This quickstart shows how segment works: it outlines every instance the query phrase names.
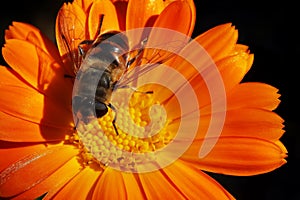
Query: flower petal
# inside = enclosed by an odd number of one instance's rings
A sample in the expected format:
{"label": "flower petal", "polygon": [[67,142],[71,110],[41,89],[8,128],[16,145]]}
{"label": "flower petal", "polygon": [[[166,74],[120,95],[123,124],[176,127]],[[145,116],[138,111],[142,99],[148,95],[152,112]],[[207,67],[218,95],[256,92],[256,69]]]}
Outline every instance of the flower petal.
{"label": "flower petal", "polygon": [[14,39],[23,40],[28,42],[42,49],[47,53],[53,57],[55,61],[60,61],[60,56],[56,46],[54,44],[46,35],[42,34],[40,30],[33,26],[29,24],[20,22],[13,22],[11,26],[9,26],[9,29],[5,31],[5,40]]}
{"label": "flower petal", "polygon": [[279,98],[281,94],[278,94],[278,89],[270,85],[264,83],[252,82],[248,82],[246,83],[242,83],[233,88],[229,94],[228,93],[227,103],[228,103],[227,107],[229,110],[231,109],[246,108],[244,107],[253,108],[260,108],[268,110],[273,110],[277,108],[280,102]]}
{"label": "flower petal", "polygon": [[[73,147],[69,146],[55,146],[44,149],[46,150],[37,151],[23,158],[12,164],[0,173],[0,196],[5,197],[9,197],[17,195],[28,190],[36,185],[53,173],[59,168],[73,157],[78,153]],[[10,186],[14,185],[14,187]]]}
{"label": "flower petal", "polygon": [[[192,28],[190,23],[189,23],[192,19],[192,11],[190,6],[187,1],[174,1],[166,7],[158,17],[153,26],[153,28],[143,32],[147,38],[146,48],[143,52],[143,57],[145,62],[155,63],[166,62],[163,60],[168,60],[168,58],[172,58],[172,54],[179,52],[189,41],[191,39],[187,35]],[[164,51],[159,48],[163,48],[169,51]],[[141,38],[142,42],[145,38]],[[146,35],[149,34],[149,36]]]}
{"label": "flower petal", "polygon": [[115,6],[117,17],[118,17],[119,27],[121,31],[125,31],[126,29],[126,19],[128,3],[127,1],[123,1],[115,0],[117,1],[113,1],[114,6]]}
{"label": "flower petal", "polygon": [[0,111],[24,120],[30,121],[35,123],[58,128],[70,129],[73,125],[73,117],[71,112],[65,108],[59,106],[54,102],[46,96],[43,95],[34,90],[26,88],[14,86],[4,85],[0,84],[0,90],[2,91],[2,95],[0,97]]}
{"label": "flower petal", "polygon": [[101,172],[101,171],[88,167],[86,167],[78,174],[55,195],[53,199],[59,199],[57,200],[64,199],[91,199],[91,196],[94,189],[94,185],[97,180],[98,179]]}
{"label": "flower petal", "polygon": [[215,138],[205,138],[205,142],[208,144],[212,141],[213,148],[205,157],[200,159],[198,156],[199,151],[203,141],[195,141],[188,151],[182,156],[182,159],[196,164],[200,169],[216,173],[241,176],[246,176],[260,174],[272,171],[286,163],[285,159],[287,151],[280,141],[273,142],[266,140],[248,137],[220,137],[215,145]]}
{"label": "flower petal", "polygon": [[113,30],[120,30],[119,26],[118,19],[115,7],[111,1],[109,0],[97,0],[92,4],[88,20],[89,32],[90,37],[95,39],[98,35],[99,34],[100,16],[104,15],[103,21],[101,25],[101,29],[100,31],[101,33]]}
{"label": "flower petal", "polygon": [[235,55],[231,56],[230,56],[216,62],[216,64],[218,67],[223,80],[225,89],[227,93],[235,86],[241,82],[247,72],[250,62],[252,65],[253,58],[253,54],[249,54],[241,52]]}
{"label": "flower petal", "polygon": [[94,0],[74,0],[74,3],[78,4],[85,12],[89,12],[87,11],[91,8],[90,7]]}
{"label": "flower petal", "polygon": [[189,164],[179,160],[173,164],[163,169],[162,170],[168,178],[170,182],[172,182],[183,194],[187,199],[208,199],[212,200],[217,199],[223,200],[224,199],[234,199],[234,197],[229,194],[220,184],[200,170]]}
{"label": "flower petal", "polygon": [[236,44],[238,37],[238,33],[234,26],[233,27],[231,23],[229,23],[225,24],[219,25],[209,30],[195,38],[195,39],[199,44],[203,46],[208,53],[213,59],[213,60],[217,61],[226,56],[233,50]]}
{"label": "flower petal", "polygon": [[[11,39],[6,41],[6,45],[2,50],[3,56],[8,64],[24,79],[31,85],[38,90],[44,94],[51,97],[55,100],[64,104],[64,106],[70,105],[70,101],[72,90],[72,86],[71,81],[64,78],[64,71],[62,67],[48,54],[34,45],[27,42],[15,39]],[[59,85],[59,87],[55,87],[54,85]],[[0,72],[1,74],[6,72]]]}
{"label": "flower petal", "polygon": [[[227,111],[225,120],[221,135],[221,137],[225,136],[244,137],[249,137],[258,138],[266,140],[276,141],[282,136],[285,131],[283,130],[284,126],[283,124],[284,120],[277,114],[273,112],[265,110],[252,108],[242,108],[244,109],[231,110]],[[211,115],[203,115],[200,121],[200,125],[199,132],[196,139],[202,139],[206,137],[206,132],[202,130],[206,130],[210,125],[210,119]],[[216,114],[215,117],[219,117]]]}
{"label": "flower petal", "polygon": [[0,140],[1,149],[0,150],[0,171],[2,171],[10,165],[11,165],[16,162],[23,157],[34,153],[38,151],[43,150],[45,149],[45,145],[41,144],[27,143],[23,143],[5,142]]}
{"label": "flower petal", "polygon": [[134,174],[128,173],[122,173],[122,179],[123,177],[124,184],[126,188],[127,199],[144,199],[147,197],[144,194],[142,189],[137,180],[136,176]]}
{"label": "flower petal", "polygon": [[165,174],[160,171],[153,171],[155,172],[138,174],[138,176],[140,180],[141,187],[142,187],[146,196],[146,199],[164,199],[167,197],[170,199],[184,199],[185,196],[177,189],[179,188],[174,187],[174,185]]}
{"label": "flower petal", "polygon": [[[144,27],[151,26],[153,25],[154,20],[170,2],[166,2],[162,0],[130,0],[128,3],[127,13],[126,22],[126,30],[127,30]],[[148,24],[150,23],[149,20],[153,24]]]}
{"label": "flower petal", "polygon": [[[154,27],[168,28],[169,29],[180,32],[186,35],[188,35],[193,27],[191,27],[191,22],[193,18],[192,14],[192,10],[188,2],[186,1],[175,1],[171,3],[161,12],[161,13],[158,17],[153,26]],[[163,41],[164,41],[164,38],[159,38]],[[158,35],[156,36],[152,36],[155,37],[159,37]],[[149,38],[150,42],[151,38]],[[168,39],[167,36],[166,39]]]}
{"label": "flower petal", "polygon": [[[126,174],[122,172],[118,171],[113,170],[115,169],[110,168],[106,168],[104,172],[102,173],[100,178],[95,188],[93,196],[93,199],[144,199],[135,179],[132,174]],[[117,188],[117,192],[112,192],[109,188]],[[130,179],[124,179],[126,178],[124,177],[128,178]]]}
{"label": "flower petal", "polygon": [[6,141],[17,142],[31,142],[60,141],[64,139],[65,135],[70,134],[74,131],[70,126],[68,130],[66,126],[65,128],[56,128],[39,124],[34,123],[9,115],[0,111],[0,121],[6,122],[0,124],[0,140]]}
{"label": "flower petal", "polygon": [[228,136],[226,135],[235,136],[240,136],[255,137],[268,140],[273,140],[273,141],[277,140],[281,137],[284,132],[283,127],[283,120],[280,116],[273,112],[268,111],[259,109],[240,109],[236,110],[231,110],[226,113],[226,118],[223,131],[222,132],[222,136]]}
{"label": "flower petal", "polygon": [[47,193],[43,200],[50,199],[52,199],[55,194],[66,184],[75,176],[81,171],[81,166],[76,157],[74,157],[66,163],[60,168],[51,174],[46,179],[39,183],[29,190],[28,190],[14,198],[15,200],[20,199],[20,200],[25,199],[34,199],[39,196],[43,194]]}

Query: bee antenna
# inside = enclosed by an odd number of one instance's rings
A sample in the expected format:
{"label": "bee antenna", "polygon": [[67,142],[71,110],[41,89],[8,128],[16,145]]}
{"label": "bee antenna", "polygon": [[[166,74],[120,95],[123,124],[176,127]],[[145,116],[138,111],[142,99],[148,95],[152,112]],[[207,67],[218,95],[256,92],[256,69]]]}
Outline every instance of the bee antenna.
{"label": "bee antenna", "polygon": [[104,18],[104,14],[100,14],[99,19],[99,23],[96,34],[95,35],[94,39],[96,39],[100,34],[101,29],[103,22]]}

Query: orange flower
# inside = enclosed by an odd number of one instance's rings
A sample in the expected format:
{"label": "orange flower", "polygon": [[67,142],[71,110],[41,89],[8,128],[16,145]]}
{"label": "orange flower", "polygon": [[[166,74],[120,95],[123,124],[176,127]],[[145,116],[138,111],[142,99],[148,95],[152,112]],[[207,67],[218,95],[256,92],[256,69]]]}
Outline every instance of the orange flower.
{"label": "orange flower", "polygon": [[[153,94],[135,92],[131,97],[129,103],[129,114],[123,110],[118,110],[118,136],[113,128],[112,121],[114,114],[111,110],[103,117],[87,124],[79,122],[74,132],[72,105],[73,80],[69,77],[74,71],[74,57],[66,56],[78,51],[78,46],[81,41],[94,39],[98,34],[102,13],[104,17],[100,33],[112,30],[124,31],[147,26],[168,29],[191,36],[195,20],[195,9],[193,1],[130,0],[130,1],[89,0],[75,1],[71,4],[65,4],[58,14],[56,34],[58,48],[37,29],[30,25],[18,22],[14,22],[5,33],[5,46],[2,50],[3,57],[10,67],[0,67],[0,117],[1,121],[0,128],[0,196],[5,198],[20,199],[33,199],[45,194],[44,199],[161,199],[167,196],[171,199],[235,199],[232,195],[204,171],[230,175],[247,176],[270,172],[286,163],[285,159],[287,152],[280,139],[283,134],[283,119],[274,112],[280,102],[277,89],[265,83],[252,82],[240,83],[253,64],[253,56],[245,45],[237,44],[238,32],[230,23],[218,26],[200,35],[182,49],[183,55],[189,53],[187,57],[175,56],[163,63],[179,73],[189,84],[173,78],[172,74],[157,74],[151,78],[159,83],[162,79],[179,90],[174,91],[158,84],[146,85],[147,89],[154,90]],[[176,149],[180,147],[186,140],[176,140],[178,136],[184,139],[194,131],[190,145],[177,157],[170,160],[169,154],[156,159],[166,164],[156,163],[151,153],[165,149],[177,142]],[[211,74],[206,71],[208,63],[207,57],[212,58],[218,70],[224,95],[214,96],[208,81],[218,81],[215,74]],[[138,159],[125,157],[126,152],[133,154],[150,155],[147,159],[159,166],[156,170],[131,172],[139,163]],[[155,135],[143,138],[137,136],[150,125],[151,130],[160,129]],[[219,134],[210,134],[211,124],[221,124],[222,130]],[[189,56],[203,59],[199,66],[194,66],[186,60]],[[192,47],[199,43],[205,50],[206,56],[200,55]],[[181,90],[189,91],[193,91],[182,100],[177,96]],[[125,101],[121,98],[115,102],[119,106]],[[131,118],[139,129],[129,123]],[[114,164],[125,170],[117,170]],[[197,101],[186,101],[190,97]],[[181,110],[182,106],[191,110]],[[187,105],[196,103],[197,107]],[[226,105],[217,108],[214,105]],[[138,135],[130,135],[134,131]]]}

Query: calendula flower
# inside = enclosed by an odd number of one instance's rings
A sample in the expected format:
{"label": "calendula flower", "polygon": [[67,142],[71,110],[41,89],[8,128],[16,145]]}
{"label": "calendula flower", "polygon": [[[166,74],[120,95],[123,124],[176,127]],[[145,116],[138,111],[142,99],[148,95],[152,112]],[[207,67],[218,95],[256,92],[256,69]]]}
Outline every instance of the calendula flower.
{"label": "calendula flower", "polygon": [[[245,45],[237,44],[238,32],[230,23],[217,26],[200,35],[186,45],[178,54],[167,60],[162,60],[155,69],[164,69],[169,73],[156,73],[153,77],[153,82],[135,91],[121,90],[114,103],[119,109],[115,112],[111,109],[101,118],[86,122],[73,120],[72,101],[74,71],[80,60],[76,52],[82,41],[94,40],[98,35],[112,30],[127,31],[143,27],[164,28],[190,36],[193,30],[195,21],[195,9],[193,1],[132,0],[128,1],[90,0],[75,1],[71,4],[64,4],[58,14],[56,24],[57,47],[35,27],[21,22],[14,22],[5,33],[5,45],[2,50],[2,55],[10,67],[0,67],[0,144],[0,194],[1,198],[20,199],[32,199],[44,195],[45,199],[235,199],[232,195],[216,181],[205,172],[209,172],[239,176],[248,176],[270,172],[285,164],[287,151],[280,141],[283,132],[283,119],[274,111],[280,103],[278,89],[268,84],[256,82],[242,82],[244,76],[250,70],[254,56]],[[218,76],[206,67],[211,64],[209,58],[213,61],[222,84],[220,91],[221,95],[215,95],[209,83],[218,84]],[[173,151],[168,155],[168,147],[181,148],[188,140],[188,146],[180,150],[180,155],[173,157]],[[202,55],[192,47],[196,44],[204,48],[206,57]],[[199,66],[194,67],[188,58],[200,58]],[[212,128],[211,123],[222,127],[220,134],[207,134],[220,131]],[[112,122],[116,113],[118,117],[116,131]],[[153,50],[145,50],[146,57],[153,55]],[[128,110],[122,109],[122,105],[128,100]],[[144,132],[151,133],[148,137],[142,137]],[[162,79],[169,85],[159,85]],[[180,91],[184,91],[184,98],[180,98]],[[139,168],[144,163],[151,163],[143,168]],[[153,90],[153,93],[141,92]],[[170,68],[163,68],[164,64]]]}

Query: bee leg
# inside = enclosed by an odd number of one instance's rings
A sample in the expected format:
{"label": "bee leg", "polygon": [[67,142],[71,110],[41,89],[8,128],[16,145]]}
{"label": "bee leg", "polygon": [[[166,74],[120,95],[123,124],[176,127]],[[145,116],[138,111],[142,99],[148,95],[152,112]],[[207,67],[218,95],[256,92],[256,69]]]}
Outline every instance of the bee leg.
{"label": "bee leg", "polygon": [[116,124],[117,115],[117,111],[115,107],[111,104],[108,104],[108,108],[109,106],[115,113],[114,119],[113,119],[112,123],[114,128],[117,135],[119,135],[117,128],[115,122]]}

